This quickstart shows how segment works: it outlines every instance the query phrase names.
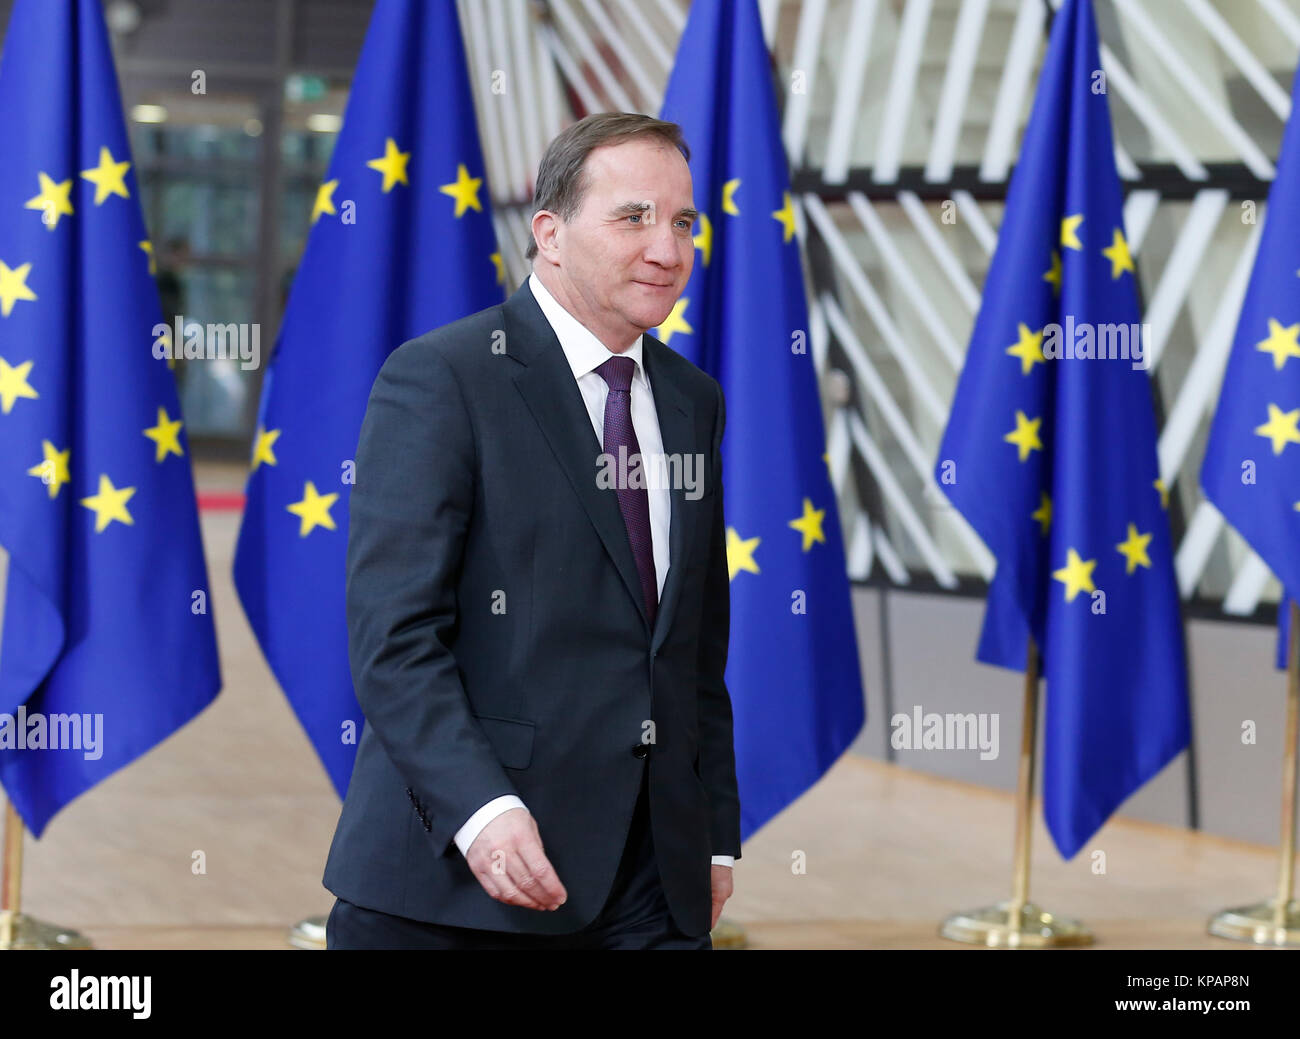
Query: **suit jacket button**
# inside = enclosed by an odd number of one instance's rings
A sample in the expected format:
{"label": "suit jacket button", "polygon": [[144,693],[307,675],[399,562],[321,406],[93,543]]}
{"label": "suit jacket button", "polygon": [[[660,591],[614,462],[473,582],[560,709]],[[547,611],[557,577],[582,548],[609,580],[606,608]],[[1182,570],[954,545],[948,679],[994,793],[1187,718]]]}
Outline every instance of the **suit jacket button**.
{"label": "suit jacket button", "polygon": [[639,759],[643,759],[647,757],[650,751],[650,746],[645,743],[636,743],[632,749],[633,756]]}

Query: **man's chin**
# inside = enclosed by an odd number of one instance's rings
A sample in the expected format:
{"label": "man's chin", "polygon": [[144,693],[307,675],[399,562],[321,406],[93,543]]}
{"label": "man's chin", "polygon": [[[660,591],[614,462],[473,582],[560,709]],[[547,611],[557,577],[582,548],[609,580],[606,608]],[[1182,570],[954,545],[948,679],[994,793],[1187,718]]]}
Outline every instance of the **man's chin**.
{"label": "man's chin", "polygon": [[672,313],[672,306],[639,309],[628,315],[629,321],[644,332],[660,327]]}

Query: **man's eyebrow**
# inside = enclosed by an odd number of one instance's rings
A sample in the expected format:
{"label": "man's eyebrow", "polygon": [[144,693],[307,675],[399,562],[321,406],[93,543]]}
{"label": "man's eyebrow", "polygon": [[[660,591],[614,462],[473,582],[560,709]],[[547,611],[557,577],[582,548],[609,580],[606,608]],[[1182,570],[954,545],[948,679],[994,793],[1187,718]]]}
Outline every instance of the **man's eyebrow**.
{"label": "man's eyebrow", "polygon": [[[641,201],[629,201],[619,204],[611,211],[611,215],[620,217],[629,215],[645,213],[655,208],[653,203],[647,200]],[[686,218],[693,221],[699,216],[699,212],[693,208],[687,207],[678,211],[676,218]]]}
{"label": "man's eyebrow", "polygon": [[646,212],[654,208],[653,203],[647,200],[642,201],[627,201],[618,205],[611,211],[612,215],[620,216],[638,214]]}

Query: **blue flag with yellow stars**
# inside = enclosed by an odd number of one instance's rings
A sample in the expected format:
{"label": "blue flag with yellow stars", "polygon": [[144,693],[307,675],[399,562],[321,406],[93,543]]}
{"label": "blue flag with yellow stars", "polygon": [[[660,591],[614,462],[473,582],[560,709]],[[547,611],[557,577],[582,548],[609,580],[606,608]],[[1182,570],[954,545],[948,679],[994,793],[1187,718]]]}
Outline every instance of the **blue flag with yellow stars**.
{"label": "blue flag with yellow stars", "polygon": [[1190,729],[1184,644],[1164,488],[1158,478],[1153,397],[1146,364],[1134,267],[1123,232],[1122,199],[1094,18],[1089,0],[1066,0],[1055,17],[1030,119],[1009,189],[1002,226],[936,466],[939,484],[997,557],[977,659],[1023,671],[1032,634],[1046,681],[1043,793],[1046,824],[1062,856],[1070,859],[1124,801],[1188,745]]}
{"label": "blue flag with yellow stars", "polygon": [[725,679],[732,702],[742,841],[815,784],[850,744],[864,724],[864,703],[841,531],[826,459],[825,435],[815,369],[808,343],[808,314],[788,173],[767,54],[755,0],[695,0],[679,47],[660,118],[679,123],[690,148],[695,207],[699,210],[694,270],[681,298],[657,336],[718,381],[725,395],[726,419],[722,463],[730,594],[730,646]]}
{"label": "blue flag with yellow stars", "polygon": [[163,318],[100,0],[19,0],[12,13],[0,66],[0,106],[6,135],[0,159],[0,540],[10,556],[0,654],[0,781],[29,829],[38,837],[60,808],[183,726],[215,698],[221,685],[193,479],[175,383],[165,356],[154,356]]}
{"label": "blue flag with yellow stars", "polygon": [[[1236,332],[1206,450],[1200,479],[1207,497],[1269,566],[1291,598],[1300,596],[1300,436],[1300,232],[1300,76],[1293,80],[1293,107],[1279,155],[1276,177],[1269,194],[1259,248]],[[1288,605],[1285,595],[1280,610],[1279,667],[1284,667]]]}
{"label": "blue flag with yellow stars", "polygon": [[345,606],[345,558],[353,459],[371,385],[388,354],[405,341],[504,299],[504,267],[496,245],[456,4],[418,0],[379,0],[374,10],[326,179],[317,192],[311,229],[264,384],[234,568],[238,594],[264,654],[339,793],[346,793],[363,719],[350,680]]}

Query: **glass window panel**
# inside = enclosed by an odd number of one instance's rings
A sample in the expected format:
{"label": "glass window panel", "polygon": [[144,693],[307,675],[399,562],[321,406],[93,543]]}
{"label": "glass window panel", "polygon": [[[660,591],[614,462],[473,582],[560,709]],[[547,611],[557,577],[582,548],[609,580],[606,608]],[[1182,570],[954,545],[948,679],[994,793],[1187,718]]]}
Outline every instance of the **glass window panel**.
{"label": "glass window panel", "polygon": [[[177,360],[175,368],[187,430],[191,436],[240,437],[247,435],[247,419],[256,385],[257,368],[244,369],[244,361],[239,356],[220,358],[206,356],[207,350],[220,344],[213,334],[217,326],[236,325],[247,355],[255,358],[260,366],[269,347],[254,324],[255,273],[252,267],[192,266],[177,271],[179,283],[178,313],[183,314],[187,326],[192,323],[204,326],[205,359]],[[231,340],[229,352],[238,354]],[[167,315],[174,324],[174,314]]]}
{"label": "glass window panel", "polygon": [[220,180],[198,176],[169,176],[161,182],[161,230],[154,230],[160,241],[170,248],[182,241],[194,255],[234,255],[255,253],[257,248],[259,198],[255,173],[251,168],[246,176]]}

